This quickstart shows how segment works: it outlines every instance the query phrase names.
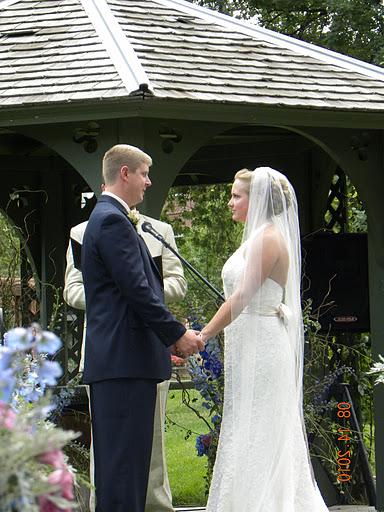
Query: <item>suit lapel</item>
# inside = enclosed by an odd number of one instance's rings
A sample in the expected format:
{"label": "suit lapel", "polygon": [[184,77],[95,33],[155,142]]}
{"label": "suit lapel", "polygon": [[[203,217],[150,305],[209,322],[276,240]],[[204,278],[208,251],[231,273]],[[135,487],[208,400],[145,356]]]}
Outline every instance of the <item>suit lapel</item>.
{"label": "suit lapel", "polygon": [[97,201],[101,203],[105,202],[111,204],[117,208],[121,213],[123,213],[127,220],[132,226],[135,231],[138,238],[139,238],[139,242],[143,250],[148,254],[151,267],[154,273],[157,277],[162,284],[162,277],[157,266],[154,261],[150,252],[146,244],[143,239],[140,235],[137,230],[138,225],[135,227],[129,218],[126,210],[122,204],[114,198],[108,195],[101,195]]}
{"label": "suit lapel", "polygon": [[138,236],[141,246],[146,253],[148,254],[151,267],[153,271],[160,281],[161,283],[162,281],[162,277],[156,264],[145,242],[142,237],[138,234]]}

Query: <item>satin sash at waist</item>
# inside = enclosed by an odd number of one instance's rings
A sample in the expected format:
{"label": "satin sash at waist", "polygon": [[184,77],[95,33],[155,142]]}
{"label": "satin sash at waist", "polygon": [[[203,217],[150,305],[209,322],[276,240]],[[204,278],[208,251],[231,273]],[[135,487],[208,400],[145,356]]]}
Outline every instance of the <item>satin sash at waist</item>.
{"label": "satin sash at waist", "polygon": [[254,315],[270,317],[275,316],[279,318],[283,321],[285,326],[288,326],[289,321],[292,317],[292,313],[289,307],[285,303],[281,303],[277,306],[272,306],[269,308],[267,307],[261,310],[253,310],[251,306],[247,306],[240,315],[247,314],[254,314]]}

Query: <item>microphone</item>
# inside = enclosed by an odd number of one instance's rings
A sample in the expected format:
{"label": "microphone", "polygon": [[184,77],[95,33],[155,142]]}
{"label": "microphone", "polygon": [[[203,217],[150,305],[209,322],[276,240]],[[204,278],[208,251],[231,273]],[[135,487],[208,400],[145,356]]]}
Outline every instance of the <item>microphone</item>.
{"label": "microphone", "polygon": [[161,242],[165,241],[162,235],[155,230],[150,222],[146,221],[142,224],[141,228],[143,232],[146,232],[150,234],[154,237]]}
{"label": "microphone", "polygon": [[224,302],[225,300],[224,296],[216,289],[186,260],[166,241],[162,235],[155,230],[150,222],[144,221],[141,227],[142,231],[148,233],[158,240],[178,258],[181,262],[201,280],[204,284],[210,288],[220,300]]}

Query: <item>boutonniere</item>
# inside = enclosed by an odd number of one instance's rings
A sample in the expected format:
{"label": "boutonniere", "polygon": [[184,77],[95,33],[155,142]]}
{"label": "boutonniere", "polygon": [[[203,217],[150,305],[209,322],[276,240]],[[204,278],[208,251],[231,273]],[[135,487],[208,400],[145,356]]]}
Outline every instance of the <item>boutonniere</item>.
{"label": "boutonniere", "polygon": [[137,230],[138,223],[140,218],[139,215],[139,211],[134,208],[128,212],[128,218],[136,229]]}

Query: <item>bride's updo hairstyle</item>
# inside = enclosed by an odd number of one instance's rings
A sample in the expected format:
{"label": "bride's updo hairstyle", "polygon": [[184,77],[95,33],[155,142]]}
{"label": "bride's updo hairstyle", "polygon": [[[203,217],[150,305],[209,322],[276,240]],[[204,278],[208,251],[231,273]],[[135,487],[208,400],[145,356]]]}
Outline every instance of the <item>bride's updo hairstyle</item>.
{"label": "bride's updo hairstyle", "polygon": [[[269,218],[280,215],[289,208],[292,203],[292,196],[291,187],[284,175],[268,167],[258,167],[253,172],[249,171],[251,179],[250,184],[252,184],[252,193],[262,201],[265,206],[265,216]],[[259,209],[261,206],[259,203]]]}
{"label": "bride's updo hairstyle", "polygon": [[[267,209],[267,216],[278,215],[287,209],[288,209],[292,202],[292,196],[288,181],[282,175],[278,177],[270,175],[270,194]],[[257,173],[268,169],[270,168],[260,167],[252,171],[246,168],[240,170],[234,175],[234,180],[241,180],[245,185],[247,193],[250,193],[252,178]],[[255,186],[257,186],[257,182],[255,179]]]}
{"label": "bride's updo hairstyle", "polygon": [[251,185],[251,181],[253,173],[252,171],[246,168],[243,168],[236,173],[234,177],[234,181],[237,180],[241,180],[244,184],[246,187],[248,195],[250,190]]}
{"label": "bride's updo hairstyle", "polygon": [[284,178],[280,178],[276,179],[272,178],[271,185],[271,192],[270,203],[268,206],[268,212],[269,216],[276,215],[280,214],[287,209],[288,209],[291,204],[292,200],[292,196],[289,187],[288,182]]}

